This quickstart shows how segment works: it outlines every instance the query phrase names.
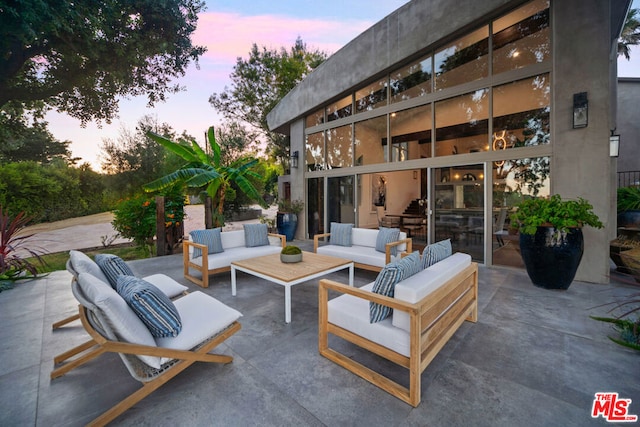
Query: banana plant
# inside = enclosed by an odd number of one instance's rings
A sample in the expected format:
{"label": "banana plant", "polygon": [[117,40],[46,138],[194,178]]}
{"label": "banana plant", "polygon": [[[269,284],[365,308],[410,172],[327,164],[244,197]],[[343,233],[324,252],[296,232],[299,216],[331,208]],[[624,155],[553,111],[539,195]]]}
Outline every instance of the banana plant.
{"label": "banana plant", "polygon": [[215,138],[214,126],[210,126],[207,132],[207,138],[210,149],[210,154],[205,152],[195,141],[191,141],[191,145],[184,145],[170,140],[153,132],[147,132],[147,137],[166,148],[186,161],[187,163],[179,169],[169,174],[143,186],[144,190],[149,192],[162,190],[178,183],[183,183],[186,187],[203,189],[213,202],[212,223],[214,227],[222,227],[224,223],[224,204],[227,192],[230,187],[231,183],[235,183],[242,192],[262,206],[266,205],[258,191],[248,178],[262,178],[251,168],[258,163],[257,159],[249,157],[242,157],[227,165],[223,165],[221,161],[221,149]]}

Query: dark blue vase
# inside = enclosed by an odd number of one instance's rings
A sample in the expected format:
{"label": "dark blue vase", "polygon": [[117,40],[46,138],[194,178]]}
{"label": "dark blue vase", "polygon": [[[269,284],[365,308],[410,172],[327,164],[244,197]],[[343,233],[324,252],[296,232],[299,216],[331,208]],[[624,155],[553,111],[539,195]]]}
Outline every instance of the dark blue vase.
{"label": "dark blue vase", "polygon": [[296,232],[298,219],[297,218],[297,214],[291,213],[282,213],[278,212],[276,218],[276,222],[278,233],[286,236],[286,241],[292,241],[294,238]]}
{"label": "dark blue vase", "polygon": [[535,286],[547,289],[568,289],[574,279],[584,251],[584,243],[582,230],[574,227],[565,233],[560,233],[553,227],[538,227],[535,235],[520,234],[520,250],[528,275]]}

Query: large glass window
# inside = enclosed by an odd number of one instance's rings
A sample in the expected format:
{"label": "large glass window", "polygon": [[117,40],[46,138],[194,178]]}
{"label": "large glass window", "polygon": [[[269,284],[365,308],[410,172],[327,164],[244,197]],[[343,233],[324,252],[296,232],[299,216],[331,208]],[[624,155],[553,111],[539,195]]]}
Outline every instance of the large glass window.
{"label": "large glass window", "polygon": [[488,89],[481,89],[474,92],[435,103],[436,125],[436,156],[443,156],[484,151],[488,151]]}
{"label": "large glass window", "polygon": [[360,112],[372,110],[378,107],[387,105],[387,99],[388,79],[385,77],[357,91],[355,95],[356,97],[356,112]]}
{"label": "large glass window", "polygon": [[485,26],[459,39],[436,52],[435,57],[435,89],[440,90],[483,78],[488,76],[488,27]]}
{"label": "large glass window", "polygon": [[352,166],[353,159],[352,152],[352,129],[351,125],[346,125],[328,130],[326,134],[327,136],[327,168],[330,169],[346,167]]}
{"label": "large glass window", "polygon": [[328,179],[327,210],[328,223],[334,222],[347,223],[355,223],[354,176],[346,176],[344,177],[333,177]]}
{"label": "large glass window", "polygon": [[306,135],[305,163],[308,171],[320,170],[324,169],[324,155],[325,151],[324,146],[324,132],[319,132],[317,133]]}
{"label": "large glass window", "polygon": [[375,118],[355,123],[354,128],[355,154],[355,166],[384,163],[387,157],[386,152],[387,147],[386,143],[387,133],[387,120],[386,116],[381,116]]}
{"label": "large glass window", "polygon": [[422,96],[431,92],[432,70],[432,59],[430,56],[410,64],[391,74],[390,83],[390,102],[393,103]]}
{"label": "large glass window", "polygon": [[550,138],[549,118],[550,112],[550,83],[549,74],[544,74],[535,77],[514,82],[493,88],[493,123],[492,150],[497,151],[509,148],[547,144]]}
{"label": "large glass window", "polygon": [[[431,131],[432,127],[431,108],[431,104],[413,108],[390,114],[390,129],[392,141],[392,160],[397,161],[425,158],[431,157]],[[405,153],[401,157],[399,153]]]}
{"label": "large glass window", "polygon": [[324,109],[320,109],[312,113],[305,118],[305,126],[308,127],[312,127],[324,123]]}
{"label": "large glass window", "polygon": [[351,116],[352,112],[352,96],[350,95],[326,107],[327,121],[330,122],[342,118],[346,117]]}
{"label": "large glass window", "polygon": [[493,22],[493,73],[497,74],[506,71],[523,67],[532,64],[545,61],[550,59],[549,0],[537,0],[526,4],[501,18]]}
{"label": "large glass window", "polygon": [[308,216],[307,221],[309,238],[312,239],[317,234],[321,234],[325,232],[324,223],[324,191],[323,178],[311,178],[307,180],[307,202],[306,211]]}

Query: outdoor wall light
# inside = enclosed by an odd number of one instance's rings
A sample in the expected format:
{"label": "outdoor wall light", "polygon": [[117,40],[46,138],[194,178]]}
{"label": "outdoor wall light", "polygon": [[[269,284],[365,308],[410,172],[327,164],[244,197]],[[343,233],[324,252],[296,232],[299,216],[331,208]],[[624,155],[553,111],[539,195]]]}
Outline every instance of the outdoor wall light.
{"label": "outdoor wall light", "polygon": [[610,145],[610,157],[619,157],[619,153],[620,135],[612,133],[615,131],[611,131],[610,140],[609,139]]}
{"label": "outdoor wall light", "polygon": [[295,151],[291,154],[290,159],[290,163],[292,168],[298,168],[298,165],[299,151]]}
{"label": "outdoor wall light", "polygon": [[574,129],[587,127],[588,123],[588,105],[587,92],[581,92],[573,95],[573,127]]}

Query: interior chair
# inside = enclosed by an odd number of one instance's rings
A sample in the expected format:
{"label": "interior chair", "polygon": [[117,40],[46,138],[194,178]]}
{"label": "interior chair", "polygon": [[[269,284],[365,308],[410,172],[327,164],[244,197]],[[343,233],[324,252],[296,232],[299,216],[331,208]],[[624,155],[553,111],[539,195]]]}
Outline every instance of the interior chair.
{"label": "interior chair", "polygon": [[395,228],[399,228],[401,225],[401,216],[389,216],[385,215],[385,208],[382,206],[376,206],[376,209],[379,227]]}
{"label": "interior chair", "polygon": [[505,230],[504,227],[506,221],[507,211],[508,207],[502,207],[499,212],[498,217],[494,226],[493,232],[496,237],[499,247],[506,245],[502,237],[508,234],[508,230]]}
{"label": "interior chair", "polygon": [[407,231],[407,237],[414,237],[416,233],[421,234],[424,226],[424,219],[421,217],[403,217],[402,220],[402,228]]}
{"label": "interior chair", "polygon": [[81,273],[72,281],[72,291],[79,303],[79,319],[93,342],[87,353],[76,360],[54,370],[52,378],[57,377],[103,353],[118,353],[132,377],[142,383],[142,387],[135,391],[91,422],[90,425],[106,425],[195,362],[229,363],[233,360],[232,356],[208,353],[241,329],[241,324],[237,321],[241,314],[210,296],[198,291],[188,294],[174,302],[182,322],[182,329],[176,337],[154,338],[145,325],[122,297],[110,286],[88,273]]}

